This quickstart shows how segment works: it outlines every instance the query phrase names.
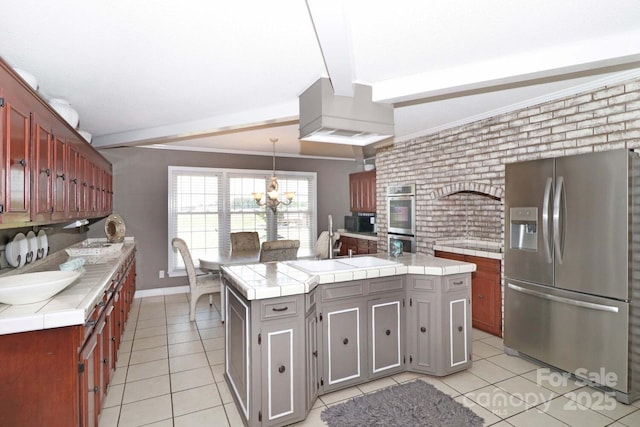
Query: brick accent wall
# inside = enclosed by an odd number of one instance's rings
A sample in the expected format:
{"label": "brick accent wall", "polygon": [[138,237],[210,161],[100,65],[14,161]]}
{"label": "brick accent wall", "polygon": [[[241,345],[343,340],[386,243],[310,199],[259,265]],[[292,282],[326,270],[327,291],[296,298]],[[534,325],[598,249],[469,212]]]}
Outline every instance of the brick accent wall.
{"label": "brick accent wall", "polygon": [[396,143],[392,146],[379,149],[376,156],[377,180],[377,219],[380,251],[386,251],[386,189],[389,185],[416,182],[417,252],[433,255],[433,240],[452,237],[465,237],[502,242],[504,222],[504,165],[511,162],[622,148],[640,148],[640,79],[635,79],[515,111],[422,137]]}

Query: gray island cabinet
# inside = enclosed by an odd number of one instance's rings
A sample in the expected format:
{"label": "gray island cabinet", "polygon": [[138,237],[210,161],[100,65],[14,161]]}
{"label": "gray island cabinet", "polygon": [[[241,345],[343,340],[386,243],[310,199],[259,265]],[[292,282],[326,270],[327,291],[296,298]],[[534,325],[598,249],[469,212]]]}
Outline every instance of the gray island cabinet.
{"label": "gray island cabinet", "polygon": [[303,420],[319,395],[405,371],[412,371],[442,376],[468,368],[471,363],[471,338],[470,273],[476,269],[473,264],[407,253],[394,267],[364,268],[347,271],[310,274],[295,268],[289,263],[269,263],[222,267],[226,300],[225,331],[226,341],[225,376],[244,423],[249,426],[280,426]]}

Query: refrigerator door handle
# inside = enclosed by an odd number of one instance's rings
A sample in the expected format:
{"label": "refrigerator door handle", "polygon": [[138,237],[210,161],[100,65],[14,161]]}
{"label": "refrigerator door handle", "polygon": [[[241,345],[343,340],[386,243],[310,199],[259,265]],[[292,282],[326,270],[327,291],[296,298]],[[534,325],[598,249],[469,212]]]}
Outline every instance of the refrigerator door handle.
{"label": "refrigerator door handle", "polygon": [[549,217],[548,213],[551,194],[552,182],[552,178],[548,177],[546,181],[544,194],[543,198],[542,219],[542,232],[545,251],[547,262],[550,263],[552,262],[550,241],[549,238]]}
{"label": "refrigerator door handle", "polygon": [[561,240],[562,231],[560,228],[560,205],[562,198],[562,192],[564,189],[564,181],[562,176],[558,176],[557,180],[554,198],[553,213],[553,226],[554,230],[553,233],[556,258],[559,264],[562,264],[562,256],[563,258]]}
{"label": "refrigerator door handle", "polygon": [[618,313],[619,311],[618,307],[601,304],[586,302],[553,295],[547,294],[524,288],[520,286],[509,283],[508,286],[512,290],[549,300],[562,303],[580,307],[609,312]]}

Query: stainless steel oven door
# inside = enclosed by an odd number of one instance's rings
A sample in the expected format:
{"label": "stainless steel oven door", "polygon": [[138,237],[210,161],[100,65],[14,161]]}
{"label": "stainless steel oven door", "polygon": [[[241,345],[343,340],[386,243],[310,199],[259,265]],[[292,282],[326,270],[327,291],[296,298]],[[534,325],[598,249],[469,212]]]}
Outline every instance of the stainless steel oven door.
{"label": "stainless steel oven door", "polygon": [[387,210],[388,232],[415,236],[415,196],[400,196],[398,197],[388,197],[387,202]]}
{"label": "stainless steel oven door", "polygon": [[399,241],[402,245],[402,251],[408,253],[416,253],[416,240],[414,236],[388,234],[388,240],[387,249],[391,248],[392,241]]}

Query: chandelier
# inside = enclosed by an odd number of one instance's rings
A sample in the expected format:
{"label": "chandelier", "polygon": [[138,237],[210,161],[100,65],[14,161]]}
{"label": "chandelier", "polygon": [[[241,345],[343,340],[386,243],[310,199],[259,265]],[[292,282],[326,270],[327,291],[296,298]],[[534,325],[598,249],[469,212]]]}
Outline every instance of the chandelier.
{"label": "chandelier", "polygon": [[268,186],[267,196],[264,201],[262,201],[264,194],[263,192],[255,192],[251,194],[258,206],[267,206],[275,213],[279,205],[285,206],[290,205],[295,194],[295,192],[285,192],[286,201],[279,200],[278,181],[275,172],[275,143],[279,140],[276,138],[269,138],[273,145],[273,170],[269,185]]}

